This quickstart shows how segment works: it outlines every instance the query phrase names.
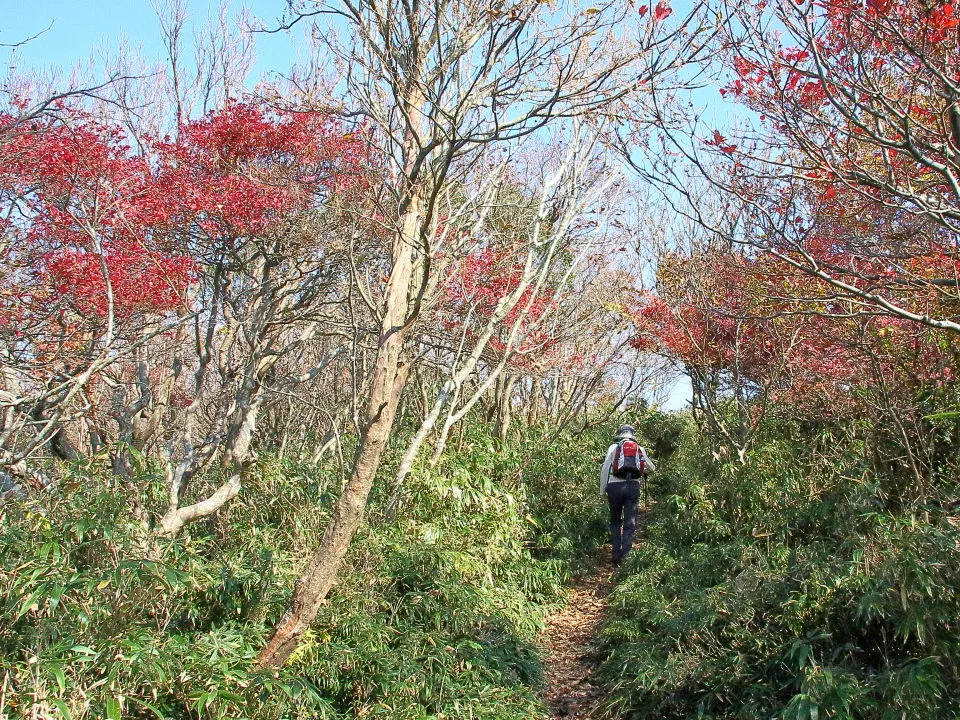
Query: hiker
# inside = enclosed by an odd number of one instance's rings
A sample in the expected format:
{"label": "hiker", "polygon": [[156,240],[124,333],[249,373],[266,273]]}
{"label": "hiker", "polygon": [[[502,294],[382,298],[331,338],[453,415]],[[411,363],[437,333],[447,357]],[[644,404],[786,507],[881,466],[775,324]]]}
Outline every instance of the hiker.
{"label": "hiker", "polygon": [[641,481],[645,481],[647,473],[655,471],[655,465],[643,447],[636,441],[634,427],[622,424],[617,431],[614,443],[608,449],[600,472],[600,491],[606,494],[610,510],[610,530],[613,564],[617,566],[630,551],[637,525],[637,509],[641,488]]}

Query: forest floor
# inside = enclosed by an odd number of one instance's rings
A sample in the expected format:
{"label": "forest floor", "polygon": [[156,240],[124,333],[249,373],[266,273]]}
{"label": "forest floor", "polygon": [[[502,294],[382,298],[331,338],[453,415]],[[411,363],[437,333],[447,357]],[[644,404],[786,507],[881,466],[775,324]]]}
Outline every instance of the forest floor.
{"label": "forest floor", "polygon": [[604,614],[607,596],[612,588],[612,568],[608,561],[598,564],[592,573],[573,582],[567,605],[549,618],[542,641],[546,651],[544,701],[550,709],[552,719],[581,720],[593,718],[600,698],[600,690],[594,682],[594,648],[598,630]]}

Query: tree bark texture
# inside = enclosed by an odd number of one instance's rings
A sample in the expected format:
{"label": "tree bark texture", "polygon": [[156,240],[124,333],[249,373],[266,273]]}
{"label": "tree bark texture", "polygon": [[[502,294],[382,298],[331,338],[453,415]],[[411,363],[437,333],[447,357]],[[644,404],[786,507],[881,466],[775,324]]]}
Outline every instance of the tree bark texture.
{"label": "tree bark texture", "polygon": [[385,312],[382,321],[378,349],[365,416],[365,423],[359,442],[353,472],[336,503],[322,541],[296,582],[290,604],[279,620],[272,635],[255,662],[259,668],[278,667],[285,663],[317,615],[321,605],[335,581],[342,561],[363,518],[367,500],[392,428],[409,368],[402,360],[410,290],[413,279],[414,246],[423,218],[421,201],[416,197],[407,211],[400,235],[395,241],[393,268],[386,289]]}

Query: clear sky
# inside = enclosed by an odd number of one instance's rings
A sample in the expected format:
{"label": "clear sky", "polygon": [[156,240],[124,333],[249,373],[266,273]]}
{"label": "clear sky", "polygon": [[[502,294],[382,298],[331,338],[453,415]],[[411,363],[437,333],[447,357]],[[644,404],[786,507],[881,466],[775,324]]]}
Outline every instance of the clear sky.
{"label": "clear sky", "polygon": [[[4,18],[0,31],[0,43],[11,46],[39,33],[39,37],[16,49],[0,48],[0,57],[7,68],[45,70],[55,69],[67,73],[79,63],[84,64],[103,48],[114,53],[123,41],[132,49],[139,48],[146,59],[159,61],[164,56],[157,15],[150,0],[32,0],[0,0],[0,9]],[[292,32],[272,35],[256,34],[257,62],[254,73],[254,81],[266,72],[286,71],[297,58],[297,47],[303,31],[296,29]],[[246,3],[254,19],[269,27],[275,27],[286,9],[285,0],[255,0]],[[202,0],[185,0],[188,16],[194,27],[204,27],[208,18],[218,15],[219,3]],[[242,3],[231,0],[227,4],[231,9],[240,7]]]}

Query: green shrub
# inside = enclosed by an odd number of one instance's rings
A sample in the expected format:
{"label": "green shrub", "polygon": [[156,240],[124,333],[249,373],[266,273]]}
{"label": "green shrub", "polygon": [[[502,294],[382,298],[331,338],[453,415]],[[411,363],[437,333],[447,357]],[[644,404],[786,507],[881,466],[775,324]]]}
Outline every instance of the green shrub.
{"label": "green shrub", "polygon": [[[129,496],[98,467],[72,468],[58,492],[2,506],[0,522],[0,676],[7,682],[1,713],[16,717],[123,718],[488,718],[495,720],[545,717],[536,693],[543,674],[535,640],[548,609],[560,601],[571,550],[587,541],[579,513],[596,501],[592,474],[580,488],[578,469],[524,468],[523,439],[500,448],[478,428],[467,427],[461,451],[451,450],[434,470],[421,468],[410,477],[398,513],[383,512],[391,488],[385,479],[374,502],[371,524],[360,530],[338,583],[304,643],[278,674],[252,673],[252,661],[284,606],[300,566],[318,541],[341,478],[330,468],[316,468],[264,453],[244,492],[221,513],[172,542],[156,540],[148,526],[133,520]],[[159,480],[145,470],[137,480],[145,498],[159,498]],[[579,452],[560,439],[551,446],[567,462]],[[550,501],[539,502],[538,491],[549,490]]]}
{"label": "green shrub", "polygon": [[[891,477],[875,464],[867,425],[816,427],[781,421],[769,423],[745,463],[713,463],[693,426],[684,431],[675,462],[665,464],[656,489],[658,500],[645,540],[631,559],[611,600],[609,619],[602,632],[604,660],[599,672],[608,690],[606,709],[611,718],[720,718],[950,718],[960,716],[955,700],[960,694],[957,618],[960,614],[960,565],[955,561],[960,533],[948,506],[911,502],[901,475]],[[956,489],[957,449],[939,461],[951,471],[928,479],[944,496]]]}

